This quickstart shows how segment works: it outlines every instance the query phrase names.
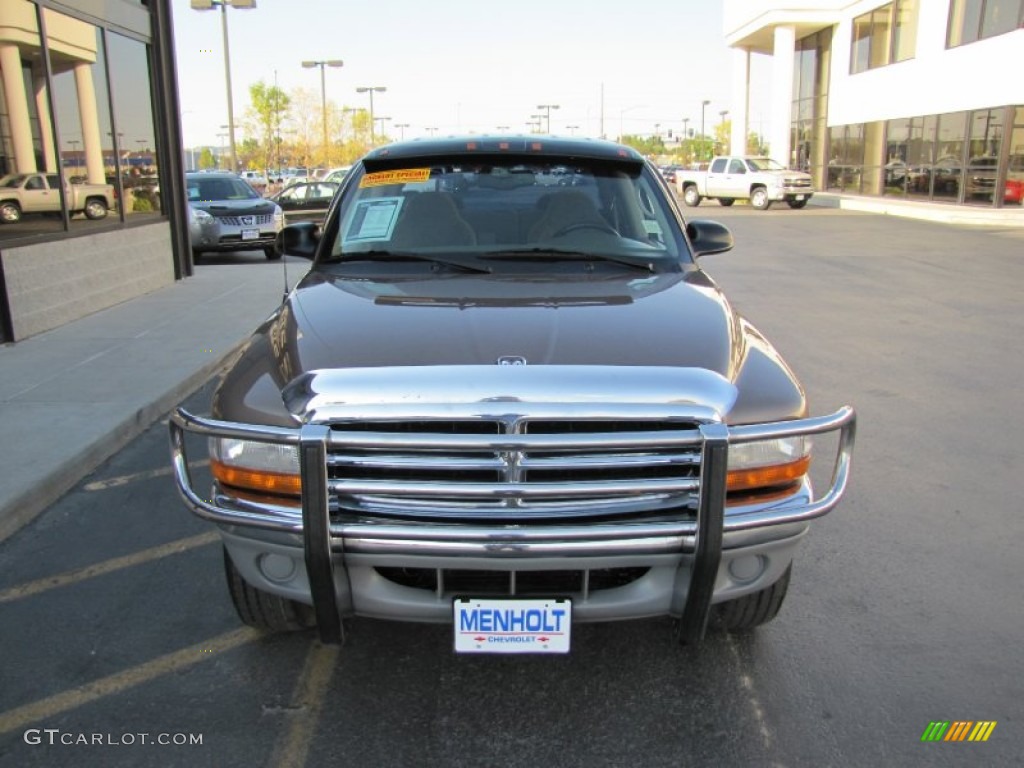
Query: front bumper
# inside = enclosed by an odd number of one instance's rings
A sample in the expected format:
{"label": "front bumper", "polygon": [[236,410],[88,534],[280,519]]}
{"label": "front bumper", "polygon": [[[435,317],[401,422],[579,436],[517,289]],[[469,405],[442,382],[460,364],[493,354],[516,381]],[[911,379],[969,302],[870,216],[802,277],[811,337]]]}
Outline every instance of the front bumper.
{"label": "front bumper", "polygon": [[808,187],[779,187],[769,189],[769,198],[774,201],[809,200],[812,198],[814,190]]}
{"label": "front bumper", "polygon": [[[683,519],[629,522],[573,522],[552,525],[431,523],[420,521],[379,521],[342,522],[331,519],[327,465],[330,445],[343,441],[322,423],[292,429],[239,424],[196,417],[179,408],[169,424],[175,480],[185,502],[196,515],[220,525],[226,547],[244,578],[259,589],[313,605],[323,641],[340,642],[342,614],[425,621],[450,621],[452,593],[443,586],[446,571],[479,569],[509,575],[511,594],[515,594],[516,573],[579,570],[586,586],[594,572],[615,569],[647,569],[631,583],[595,592],[585,586],[572,592],[575,620],[594,621],[669,615],[680,617],[682,638],[694,643],[703,637],[712,604],[757,591],[777,581],[788,566],[809,521],[830,512],[843,496],[849,479],[856,421],[854,411],[847,406],[826,417],[730,427],[720,423],[701,424],[700,491],[696,514]],[[219,492],[207,500],[193,489],[185,446],[186,432],[206,437],[230,437],[294,445],[298,448],[303,492],[301,509],[246,502]],[[729,446],[741,442],[839,432],[838,446],[829,491],[816,498],[807,482],[780,501],[726,507],[725,481]],[[384,575],[391,568],[437,571],[433,592],[393,581]]]}

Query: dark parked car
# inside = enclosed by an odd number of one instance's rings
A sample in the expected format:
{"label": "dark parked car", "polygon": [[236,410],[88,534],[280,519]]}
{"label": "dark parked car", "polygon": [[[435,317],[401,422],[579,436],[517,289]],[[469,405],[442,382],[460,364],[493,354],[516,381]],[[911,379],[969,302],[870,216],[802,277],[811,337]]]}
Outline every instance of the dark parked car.
{"label": "dark parked car", "polygon": [[[262,250],[267,259],[281,258],[274,246],[277,235],[284,225],[284,214],[276,203],[264,199],[246,182],[234,174],[225,172],[186,173],[186,186],[188,203],[191,209],[190,217],[193,258],[197,262],[205,252],[227,252],[245,250]],[[204,232],[216,231],[216,239],[197,237],[197,219],[202,219],[204,214],[216,219],[216,229],[205,223],[198,228]]]}
{"label": "dark parked car", "polygon": [[329,205],[340,185],[332,182],[299,182],[287,187],[268,199],[277,204],[284,212],[286,223],[292,223],[298,221],[323,221]]}
{"label": "dark parked car", "polygon": [[[322,226],[306,221],[283,229],[279,250],[312,261],[310,270],[247,344],[216,390],[210,418],[177,410],[170,424],[175,480],[189,508],[222,530],[227,586],[242,622],[271,631],[317,626],[324,642],[340,642],[346,616],[448,623],[457,653],[565,653],[574,623],[673,616],[682,642],[699,642],[713,614],[726,630],[747,630],[774,618],[788,589],[792,561],[811,520],[831,511],[845,491],[851,463],[854,415],[849,407],[812,419],[802,386],[769,342],[734,309],[698,261],[734,245],[726,227],[706,220],[685,221],[655,167],[631,148],[601,141],[524,137],[414,140],[374,149],[355,166]],[[809,478],[812,435],[839,432],[830,487],[815,494]],[[187,433],[208,438],[214,491],[192,485]],[[580,180],[567,188],[551,181],[564,175]]]}

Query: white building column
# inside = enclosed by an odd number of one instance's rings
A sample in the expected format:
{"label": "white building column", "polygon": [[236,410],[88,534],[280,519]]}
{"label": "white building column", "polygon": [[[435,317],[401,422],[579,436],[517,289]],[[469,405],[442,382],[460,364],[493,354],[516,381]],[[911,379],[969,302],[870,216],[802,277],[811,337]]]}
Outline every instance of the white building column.
{"label": "white building column", "polygon": [[795,62],[795,27],[782,25],[774,28],[774,39],[772,69],[770,147],[770,157],[788,167],[790,166],[790,144],[791,130],[793,69]]}
{"label": "white building column", "polygon": [[53,132],[49,106],[48,93],[45,78],[37,78],[34,84],[36,108],[39,119],[40,132],[46,173],[54,173],[58,172],[57,156],[55,149]]}
{"label": "white building column", "polygon": [[749,133],[749,110],[750,54],[748,50],[740,48],[732,48],[732,55],[733,60],[732,85],[730,155],[746,155],[747,137]]}
{"label": "white building column", "polygon": [[15,164],[17,173],[30,173],[37,171],[33,146],[30,119],[19,48],[11,44],[1,44],[0,49],[0,74],[3,80]]}
{"label": "white building column", "polygon": [[89,183],[102,184],[106,182],[101,138],[91,64],[83,62],[74,66],[75,78],[86,163],[87,178]]}

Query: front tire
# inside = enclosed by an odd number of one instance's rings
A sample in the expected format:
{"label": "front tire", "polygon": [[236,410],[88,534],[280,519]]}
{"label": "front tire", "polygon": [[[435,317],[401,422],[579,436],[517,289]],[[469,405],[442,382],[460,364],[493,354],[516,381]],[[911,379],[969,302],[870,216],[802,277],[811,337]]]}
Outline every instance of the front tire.
{"label": "front tire", "polygon": [[271,261],[281,259],[281,254],[276,251],[275,247],[269,246],[264,248],[264,254],[266,259]]}
{"label": "front tire", "polygon": [[313,609],[307,605],[265,592],[250,585],[245,581],[231,560],[230,556],[225,548],[223,552],[225,573],[231,598],[240,619],[246,625],[269,632],[289,632],[305,630],[316,625]]}
{"label": "front tire", "polygon": [[800,209],[804,208],[807,204],[807,199],[803,200],[788,200],[787,203],[791,209]]}
{"label": "front tire", "polygon": [[751,192],[750,200],[752,207],[758,210],[767,210],[771,204],[771,202],[764,187],[756,187]]}
{"label": "front tire", "polygon": [[690,207],[694,207],[699,206],[702,198],[701,197],[696,186],[691,184],[685,187],[683,193],[683,200],[686,205]]}
{"label": "front tire", "polygon": [[778,613],[788,590],[792,566],[790,565],[779,580],[763,590],[718,604],[714,608],[718,623],[728,632],[742,632],[751,630],[774,619]]}
{"label": "front tire", "polygon": [[6,202],[0,205],[0,220],[4,223],[11,224],[19,222],[22,216],[21,210],[18,204],[13,202]]}

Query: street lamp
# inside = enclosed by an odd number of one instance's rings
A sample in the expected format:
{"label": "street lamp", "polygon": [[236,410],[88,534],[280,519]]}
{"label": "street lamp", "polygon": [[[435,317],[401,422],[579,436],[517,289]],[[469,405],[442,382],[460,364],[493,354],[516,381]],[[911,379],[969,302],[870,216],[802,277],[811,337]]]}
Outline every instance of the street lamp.
{"label": "street lamp", "polygon": [[406,123],[396,123],[393,125],[401,131],[400,136],[400,140],[404,140],[404,129],[410,127],[410,124]]}
{"label": "street lamp", "polygon": [[705,110],[706,106],[710,104],[710,100],[702,100],[701,123],[701,153],[703,156],[703,152],[705,140]]}
{"label": "street lamp", "polygon": [[329,154],[328,125],[326,106],[325,75],[325,68],[330,67],[339,68],[343,66],[343,60],[308,60],[300,62],[303,68],[310,68],[319,67],[321,76],[322,115],[323,125],[323,142],[324,160],[325,166],[330,166]]}
{"label": "street lamp", "polygon": [[556,110],[560,108],[560,105],[554,104],[544,104],[536,106],[538,110],[545,110],[546,122],[546,133],[550,134],[550,113],[552,109]]}
{"label": "street lamp", "polygon": [[719,112],[720,118],[720,129],[724,127],[725,117],[729,114],[729,110],[722,110]]}
{"label": "street lamp", "polygon": [[384,129],[384,121],[391,121],[392,117],[376,117],[375,119],[381,123],[380,128],[380,132],[382,136],[386,136]]}
{"label": "street lamp", "polygon": [[542,122],[545,116],[541,114],[534,114],[530,116],[532,121],[526,124],[535,127],[530,133],[540,133],[542,126]]}
{"label": "street lamp", "polygon": [[567,125],[566,128],[570,131],[570,135],[573,136],[575,135],[575,130],[579,129],[580,125]]}
{"label": "street lamp", "polygon": [[218,5],[221,9],[225,72],[227,89],[228,134],[230,141],[230,148],[231,170],[237,172],[233,111],[233,104],[231,80],[228,30],[226,9],[228,5],[240,10],[252,9],[256,8],[256,0],[191,0],[191,9],[208,12]]}
{"label": "street lamp", "polygon": [[373,96],[374,92],[385,92],[387,87],[377,86],[363,86],[355,88],[357,93],[369,93],[369,110],[371,134],[371,144],[375,144],[375,126],[374,115]]}

